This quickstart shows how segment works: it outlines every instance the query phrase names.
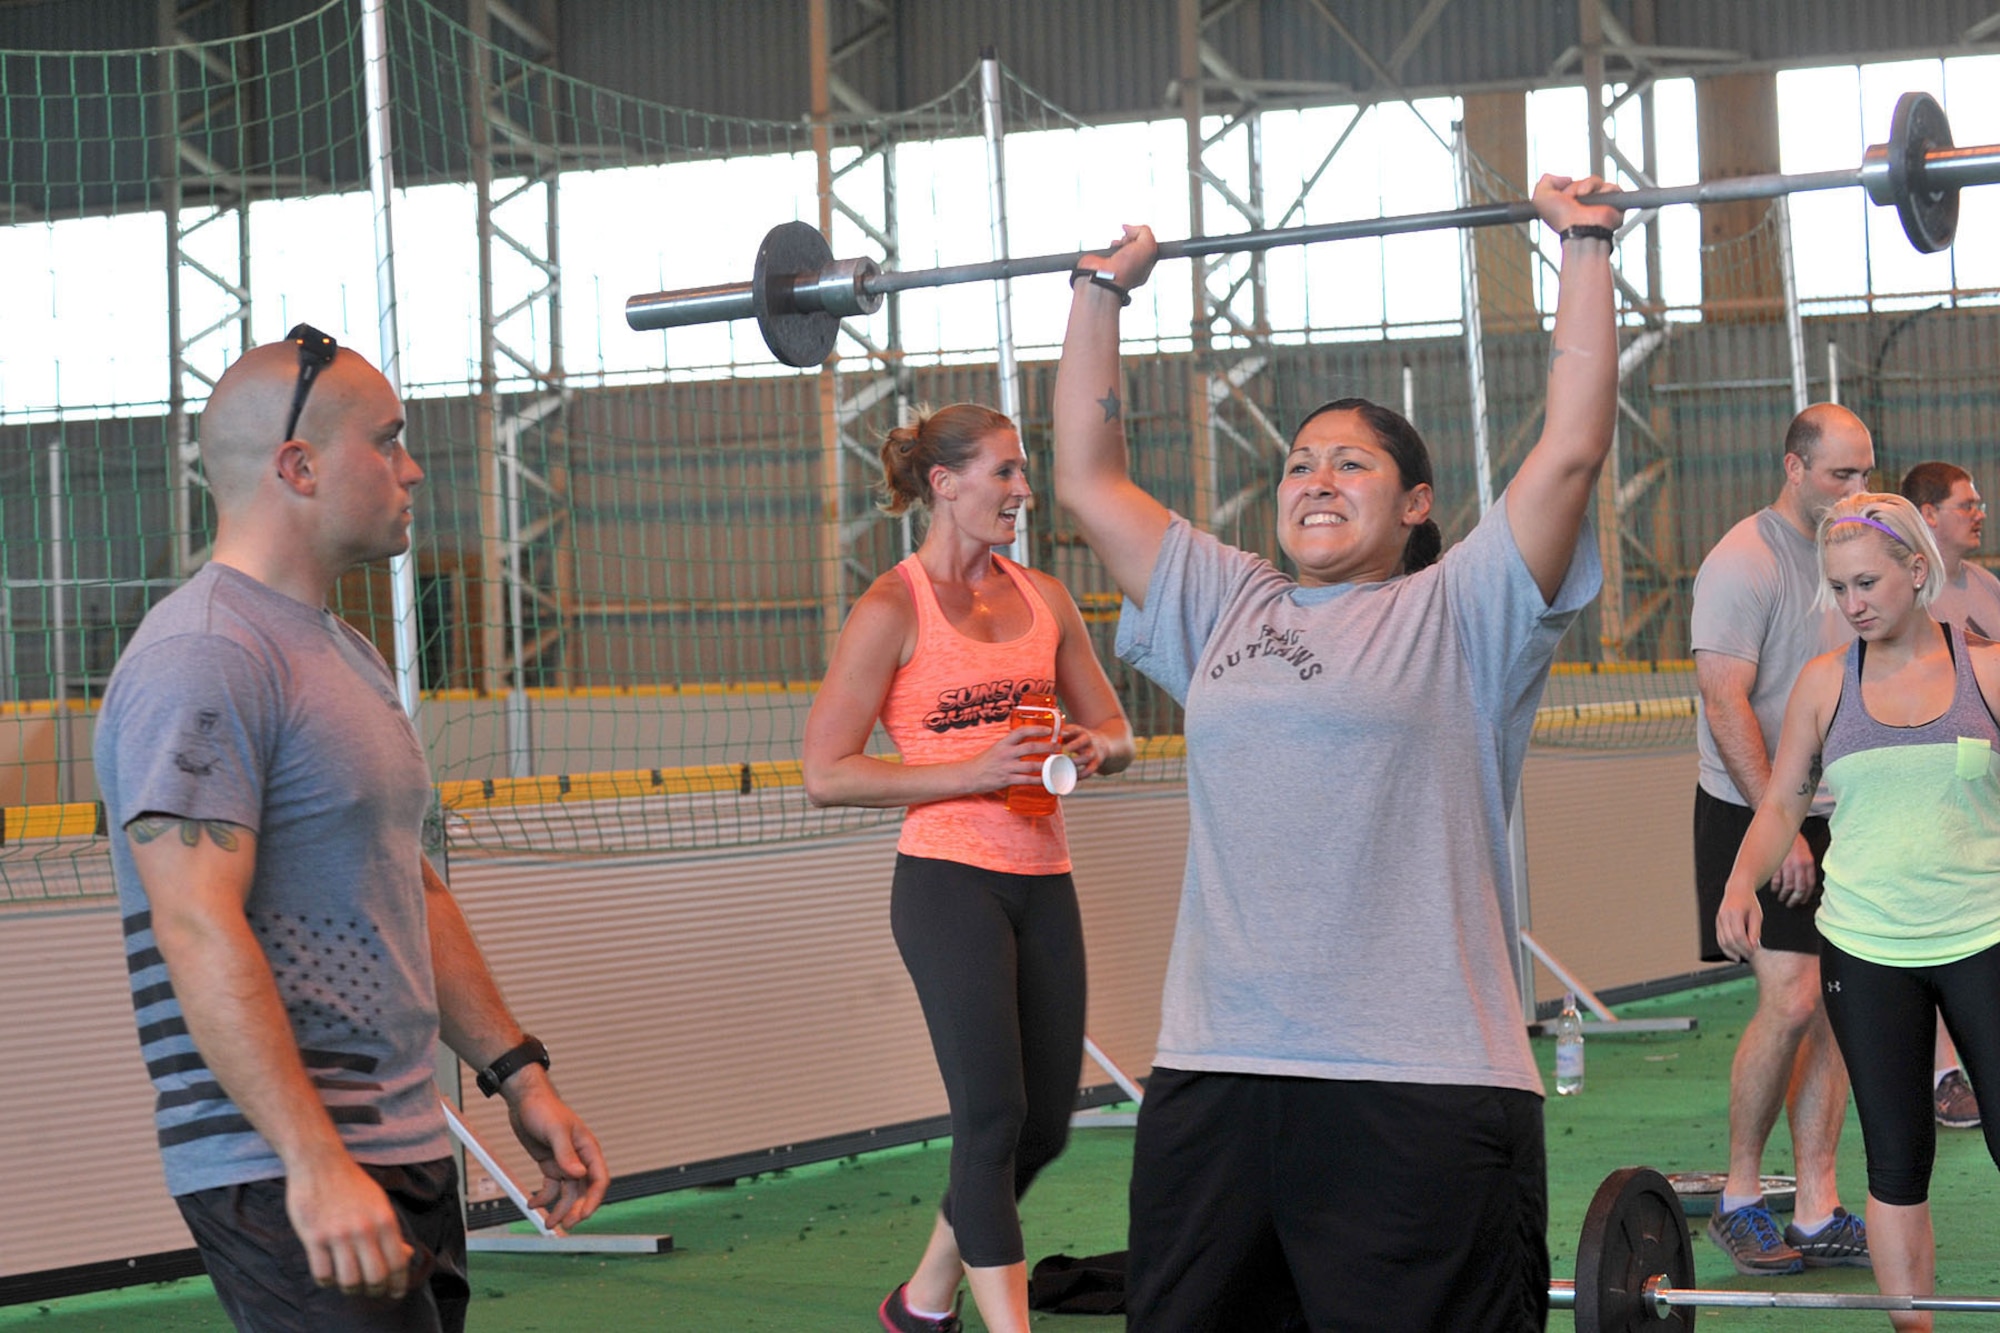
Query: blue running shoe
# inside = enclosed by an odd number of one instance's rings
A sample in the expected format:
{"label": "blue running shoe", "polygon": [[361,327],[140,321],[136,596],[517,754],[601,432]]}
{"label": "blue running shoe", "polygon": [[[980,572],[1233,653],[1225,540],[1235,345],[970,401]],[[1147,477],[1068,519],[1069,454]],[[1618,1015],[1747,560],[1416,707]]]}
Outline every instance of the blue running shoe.
{"label": "blue running shoe", "polygon": [[1797,1273],[1802,1271],[1805,1261],[1801,1251],[1787,1242],[1769,1211],[1761,1205],[1747,1205],[1728,1212],[1718,1209],[1711,1216],[1706,1229],[1708,1237],[1727,1254],[1738,1272],[1748,1276]]}

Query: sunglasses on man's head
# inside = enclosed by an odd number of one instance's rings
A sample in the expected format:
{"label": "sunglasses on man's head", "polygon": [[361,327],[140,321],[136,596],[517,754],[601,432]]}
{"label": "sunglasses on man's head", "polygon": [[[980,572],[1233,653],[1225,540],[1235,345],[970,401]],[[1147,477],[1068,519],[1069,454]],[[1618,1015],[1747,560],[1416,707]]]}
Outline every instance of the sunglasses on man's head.
{"label": "sunglasses on man's head", "polygon": [[283,439],[292,440],[311,386],[321,371],[333,362],[339,349],[335,339],[308,324],[300,323],[292,328],[285,338],[298,345],[299,366],[297,380]]}

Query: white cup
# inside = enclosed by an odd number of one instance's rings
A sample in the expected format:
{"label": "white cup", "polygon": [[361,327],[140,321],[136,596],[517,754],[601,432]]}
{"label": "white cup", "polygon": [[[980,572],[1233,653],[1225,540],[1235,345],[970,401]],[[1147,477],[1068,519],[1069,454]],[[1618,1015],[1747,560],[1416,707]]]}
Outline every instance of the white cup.
{"label": "white cup", "polygon": [[1057,752],[1046,757],[1041,767],[1041,782],[1045,789],[1058,796],[1067,795],[1075,789],[1078,781],[1078,772],[1075,762],[1068,754]]}

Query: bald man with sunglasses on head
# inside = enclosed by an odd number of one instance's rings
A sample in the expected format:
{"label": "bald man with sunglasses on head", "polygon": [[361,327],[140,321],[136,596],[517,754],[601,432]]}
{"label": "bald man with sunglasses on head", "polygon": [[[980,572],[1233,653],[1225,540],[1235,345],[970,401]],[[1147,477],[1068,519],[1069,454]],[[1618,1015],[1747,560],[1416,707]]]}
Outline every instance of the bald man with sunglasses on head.
{"label": "bald man with sunglasses on head", "polygon": [[392,386],[367,360],[303,324],[284,342],[251,349],[220,378],[202,416],[201,451],[218,522],[211,561],[148,614],[113,671],[96,733],[95,760],[107,811],[142,1053],[157,1093],[155,1119],[167,1179],[232,1320],[256,1330],[460,1330],[469,1296],[456,1167],[432,1076],[439,1037],[479,1073],[481,1091],[506,1098],[514,1130],[544,1175],[531,1201],[558,1228],[590,1216],[610,1180],[597,1140],[553,1088],[547,1050],[513,1019],[456,902],[421,850],[432,787],[421,745],[380,654],[326,607],[333,585],[347,570],[409,549],[412,494],[425,475],[403,446],[403,408]]}

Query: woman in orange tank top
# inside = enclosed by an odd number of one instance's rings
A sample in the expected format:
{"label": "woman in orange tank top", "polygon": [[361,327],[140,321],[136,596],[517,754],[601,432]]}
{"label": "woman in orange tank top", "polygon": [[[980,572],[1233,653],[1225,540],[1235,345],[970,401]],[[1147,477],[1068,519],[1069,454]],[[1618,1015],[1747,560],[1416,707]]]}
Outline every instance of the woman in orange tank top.
{"label": "woman in orange tank top", "polygon": [[[955,1333],[958,1286],[963,1274],[989,1330],[1011,1333],[1028,1329],[1027,1274],[1016,1203],[1038,1171],[1062,1150],[1074,1097],[1083,1033],[1085,955],[1060,810],[1033,816],[1009,809],[1001,794],[1010,786],[1040,784],[1044,761],[1059,748],[1073,760],[1079,777],[1119,771],[1134,757],[1131,729],[1070,596],[1057,580],[1004,559],[993,548],[1010,544],[1031,495],[1020,437],[1009,418],[982,406],[958,403],[892,431],[881,449],[888,513],[921,508],[930,519],[918,551],[873,582],[844,625],[807,723],[802,760],[807,794],[816,805],[907,807],[892,891],[892,928],[920,998],[949,1099],[953,1136],[951,1179],[925,1254],[911,1277],[886,1298],[877,1314],[890,1333]],[[1061,734],[1008,724],[1015,703],[1034,694],[1055,694],[1063,706]],[[867,755],[865,745],[878,717],[899,749],[900,764]]]}

